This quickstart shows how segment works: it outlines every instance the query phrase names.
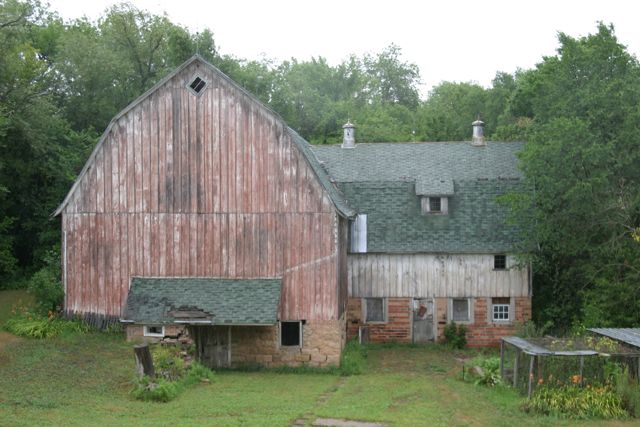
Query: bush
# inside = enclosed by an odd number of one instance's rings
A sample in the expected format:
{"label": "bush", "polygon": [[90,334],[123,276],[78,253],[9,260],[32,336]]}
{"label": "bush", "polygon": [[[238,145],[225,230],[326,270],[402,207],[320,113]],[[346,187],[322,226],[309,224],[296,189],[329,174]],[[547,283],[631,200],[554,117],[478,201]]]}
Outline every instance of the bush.
{"label": "bush", "polygon": [[466,339],[466,335],[467,329],[465,325],[459,324],[459,325],[452,321],[444,327],[444,334],[446,342],[452,347],[456,349],[461,349],[465,347],[467,342]]}
{"label": "bush", "polygon": [[169,381],[162,378],[153,379],[148,376],[143,376],[137,383],[133,391],[131,392],[134,397],[139,400],[148,401],[167,402],[175,398],[179,394],[180,388],[178,382]]}
{"label": "bush", "polygon": [[610,386],[594,387],[581,387],[573,385],[567,385],[559,387],[545,386],[537,387],[530,400],[525,405],[524,410],[563,417],[580,419],[595,418],[608,419],[623,418],[628,415],[622,405],[622,401]]}
{"label": "bush", "polygon": [[182,378],[185,373],[185,369],[184,360],[179,356],[180,349],[176,347],[155,347],[152,353],[153,362],[156,375],[170,381],[175,381]]}
{"label": "bush", "polygon": [[340,370],[340,375],[345,376],[358,375],[364,372],[365,368],[367,354],[366,352],[366,348],[359,343],[356,339],[352,339],[346,344],[341,357]]}
{"label": "bush", "polygon": [[28,312],[24,312],[16,315],[5,322],[4,329],[16,335],[29,338],[43,339],[65,334],[82,333],[88,332],[90,328],[80,321],[75,320],[71,321],[58,318],[51,312],[48,317]]}
{"label": "bush", "polygon": [[469,374],[469,378],[474,379],[474,383],[478,385],[484,385],[492,387],[501,384],[502,380],[500,376],[500,357],[488,357],[478,356],[470,361],[467,365],[468,366],[467,373]]}
{"label": "bush", "polygon": [[28,282],[28,291],[34,295],[39,312],[43,315],[51,311],[55,312],[59,310],[62,305],[64,296],[64,291],[60,279],[61,275],[60,268],[60,257],[58,251],[52,250],[47,253],[44,260],[45,266],[34,274]]}
{"label": "bush", "polygon": [[640,417],[640,387],[637,380],[633,380],[630,376],[627,367],[621,372],[617,373],[614,379],[615,383],[615,390],[622,402],[622,405],[631,416],[636,417]]}
{"label": "bush", "polygon": [[187,387],[204,381],[208,382],[214,380],[214,375],[212,371],[203,365],[195,362],[189,369],[185,371],[186,373],[182,378],[175,380],[168,380],[162,377],[150,378],[149,376],[145,376],[136,381],[135,388],[130,392],[135,399],[146,401],[167,402],[172,400],[176,397]]}

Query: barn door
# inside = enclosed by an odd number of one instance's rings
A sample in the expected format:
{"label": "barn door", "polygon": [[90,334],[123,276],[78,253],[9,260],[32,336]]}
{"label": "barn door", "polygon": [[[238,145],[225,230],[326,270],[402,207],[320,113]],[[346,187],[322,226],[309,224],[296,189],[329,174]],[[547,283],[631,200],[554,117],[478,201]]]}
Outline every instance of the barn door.
{"label": "barn door", "polygon": [[434,319],[433,312],[433,299],[419,299],[417,298],[413,300],[413,328],[412,332],[413,338],[413,343],[425,343],[434,341],[433,324]]}
{"label": "barn door", "polygon": [[230,327],[210,326],[198,327],[198,332],[195,337],[198,351],[198,357],[200,362],[212,369],[230,367],[230,350],[229,346],[230,340]]}

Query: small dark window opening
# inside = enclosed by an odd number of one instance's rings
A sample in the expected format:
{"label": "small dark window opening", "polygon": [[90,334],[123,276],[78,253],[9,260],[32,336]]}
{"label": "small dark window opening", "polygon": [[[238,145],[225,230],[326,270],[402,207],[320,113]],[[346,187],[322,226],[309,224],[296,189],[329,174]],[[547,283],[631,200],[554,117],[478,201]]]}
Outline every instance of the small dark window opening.
{"label": "small dark window opening", "polygon": [[502,254],[498,255],[494,255],[494,269],[498,270],[502,270],[506,269],[506,255]]}
{"label": "small dark window opening", "polygon": [[195,93],[200,93],[207,83],[202,79],[200,77],[196,77],[193,81],[189,86]]}
{"label": "small dark window opening", "polygon": [[430,197],[429,200],[429,208],[430,212],[441,212],[441,198],[439,197]]}
{"label": "small dark window opening", "polygon": [[148,326],[147,328],[147,332],[151,334],[161,334],[162,332],[162,327],[160,326]]}
{"label": "small dark window opening", "polygon": [[283,321],[281,324],[281,346],[300,346],[300,332],[301,322],[297,321],[291,321],[287,322]]}
{"label": "small dark window opening", "polygon": [[366,308],[365,307],[366,312],[365,313],[366,315],[365,322],[385,322],[384,303],[384,298],[365,298]]}

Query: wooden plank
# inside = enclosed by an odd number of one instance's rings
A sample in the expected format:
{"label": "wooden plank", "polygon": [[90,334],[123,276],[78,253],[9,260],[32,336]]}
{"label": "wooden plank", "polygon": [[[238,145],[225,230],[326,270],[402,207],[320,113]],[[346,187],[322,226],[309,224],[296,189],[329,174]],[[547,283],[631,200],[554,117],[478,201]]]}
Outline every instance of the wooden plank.
{"label": "wooden plank", "polygon": [[126,121],[126,132],[129,136],[126,140],[126,175],[127,180],[126,185],[127,189],[126,193],[127,197],[126,208],[126,212],[135,212],[135,136],[135,130],[134,123],[130,114],[123,119]]}
{"label": "wooden plank", "polygon": [[180,212],[186,213],[191,212],[191,185],[190,180],[191,176],[190,163],[190,154],[191,144],[189,130],[190,132],[189,113],[189,103],[190,93],[185,90],[181,90],[182,108],[180,112],[181,129],[180,156],[180,183],[181,191]]}
{"label": "wooden plank", "polygon": [[130,275],[128,260],[129,256],[128,251],[128,239],[129,239],[127,223],[127,219],[129,215],[121,215],[117,217],[117,223],[119,227],[119,239],[120,261],[120,266],[119,270],[120,278],[120,290],[118,302],[120,308],[123,307],[127,297],[128,289],[128,283]]}
{"label": "wooden plank", "polygon": [[209,132],[211,136],[211,168],[212,200],[212,212],[220,212],[221,208],[221,181],[220,144],[220,131],[221,125],[219,101],[220,91],[216,84],[215,89],[210,87],[211,105],[211,116]]}
{"label": "wooden plank", "polygon": [[149,208],[149,212],[158,212],[159,208],[159,160],[160,154],[159,143],[159,113],[160,101],[159,94],[157,93],[151,97],[149,115],[149,133],[148,137],[149,151],[149,159],[148,174],[150,175],[149,186],[149,199],[150,203]]}
{"label": "wooden plank", "polygon": [[188,95],[188,144],[189,158],[188,162],[189,180],[189,207],[188,212],[194,213],[199,211],[198,200],[198,192],[200,165],[201,158],[199,151],[201,147],[198,140],[198,112],[197,101],[198,97],[186,90],[185,91]]}
{"label": "wooden plank", "polygon": [[167,158],[167,133],[166,118],[167,92],[165,87],[158,95],[157,104],[157,124],[156,124],[158,143],[158,166],[157,189],[158,206],[156,211],[163,213],[167,213],[167,205],[166,184],[167,172],[166,168]]}

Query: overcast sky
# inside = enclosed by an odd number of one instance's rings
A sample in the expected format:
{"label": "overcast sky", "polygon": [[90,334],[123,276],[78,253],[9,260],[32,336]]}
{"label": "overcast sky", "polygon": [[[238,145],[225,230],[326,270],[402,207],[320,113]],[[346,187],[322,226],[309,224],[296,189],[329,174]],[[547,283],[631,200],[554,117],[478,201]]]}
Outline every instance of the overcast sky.
{"label": "overcast sky", "polygon": [[[403,60],[419,65],[425,95],[431,87],[442,81],[469,81],[488,86],[497,71],[514,72],[517,68],[530,69],[546,55],[553,55],[558,47],[557,32],[563,32],[575,37],[594,32],[598,21],[614,24],[618,38],[637,57],[640,50],[640,3],[633,0],[579,1],[549,0],[526,1],[508,0],[466,1],[456,0],[421,1],[417,0],[357,1],[251,0],[200,1],[194,0],[133,0],[133,4],[154,13],[166,13],[172,22],[188,27],[192,31],[212,30],[219,52],[251,60],[265,56],[279,61],[293,57],[303,60],[323,56],[334,66],[352,54],[377,53],[393,42],[403,50]],[[93,20],[97,19],[108,6],[119,2],[111,0],[49,0],[51,8],[67,19],[85,16]]]}

